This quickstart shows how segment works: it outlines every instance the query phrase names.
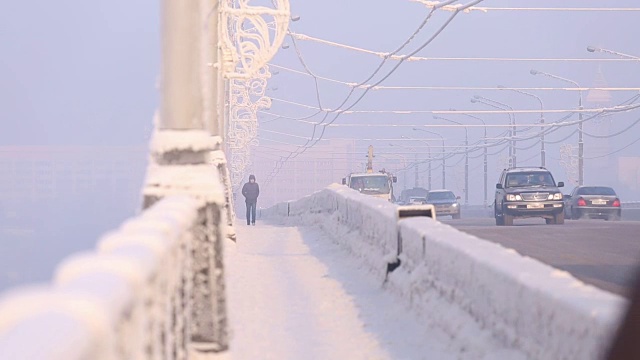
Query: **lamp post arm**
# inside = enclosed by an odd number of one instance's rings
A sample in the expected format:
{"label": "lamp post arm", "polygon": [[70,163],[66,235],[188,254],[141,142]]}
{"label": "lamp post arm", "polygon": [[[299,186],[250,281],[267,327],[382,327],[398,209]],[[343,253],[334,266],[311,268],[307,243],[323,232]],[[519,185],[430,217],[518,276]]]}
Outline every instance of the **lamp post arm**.
{"label": "lamp post arm", "polygon": [[607,49],[591,47],[589,47],[586,49],[590,52],[598,51],[599,52],[611,54],[619,57],[629,59],[636,60],[640,60],[640,57],[623,53]]}

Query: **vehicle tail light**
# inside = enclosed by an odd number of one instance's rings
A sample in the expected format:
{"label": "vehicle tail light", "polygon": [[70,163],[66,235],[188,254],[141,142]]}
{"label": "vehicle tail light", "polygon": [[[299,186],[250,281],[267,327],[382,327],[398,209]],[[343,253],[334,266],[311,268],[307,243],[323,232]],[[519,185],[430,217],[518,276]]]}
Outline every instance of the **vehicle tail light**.
{"label": "vehicle tail light", "polygon": [[615,199],[613,202],[612,206],[615,207],[620,207],[621,205],[620,201],[619,199]]}
{"label": "vehicle tail light", "polygon": [[585,200],[583,198],[579,198],[577,202],[577,206],[587,206],[587,204]]}

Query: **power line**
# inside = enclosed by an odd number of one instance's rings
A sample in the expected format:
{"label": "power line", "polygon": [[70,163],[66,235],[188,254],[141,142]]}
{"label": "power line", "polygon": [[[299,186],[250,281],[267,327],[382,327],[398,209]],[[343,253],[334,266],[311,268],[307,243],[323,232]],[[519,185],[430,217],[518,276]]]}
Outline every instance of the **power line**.
{"label": "power line", "polygon": [[631,62],[638,61],[633,59],[615,58],[610,59],[604,58],[530,58],[504,57],[427,57],[400,55],[372,50],[320,38],[298,33],[290,33],[291,36],[297,40],[313,42],[329,46],[376,56],[384,59],[386,58],[397,61],[404,60],[412,62],[423,61],[502,61],[525,62],[615,62]]}
{"label": "power line", "polygon": [[[358,85],[358,83],[338,80],[332,78],[315,76],[316,78],[322,80],[351,87],[365,88],[370,87],[374,90],[432,90],[457,91],[461,90],[478,91],[496,91],[509,90],[532,91],[588,91],[592,90],[609,91],[640,91],[640,87],[590,87],[586,88],[566,87],[509,87],[499,88],[494,86],[488,87],[452,86],[390,86],[380,85],[375,87],[369,84]],[[305,72],[270,63],[269,65],[276,68],[296,74],[307,76],[312,76]],[[454,60],[454,58],[437,58],[444,60]],[[477,58],[460,58],[461,60],[466,59],[472,60]],[[604,59],[607,61],[619,59]],[[495,58],[496,62],[502,59]],[[542,61],[546,59],[538,59]]]}
{"label": "power line", "polygon": [[[478,11],[486,13],[490,11],[549,11],[572,12],[635,12],[640,11],[640,8],[606,7],[477,7],[473,6],[465,9],[465,12]],[[430,8],[438,3],[431,0],[411,0],[409,1],[420,3]],[[449,11],[459,11],[459,5],[448,5],[446,6],[442,6],[442,10]]]}
{"label": "power line", "polygon": [[[410,43],[413,39],[422,29],[432,17],[435,10],[439,8],[439,7],[433,7],[425,19],[418,28],[400,47],[390,54],[391,56],[400,51]],[[457,15],[460,11],[456,11],[434,35],[425,43],[413,52],[410,56],[413,55],[421,50],[433,41],[450,23]],[[361,84],[365,84],[371,80],[382,68],[389,57],[385,57],[381,63],[371,76]],[[405,60],[400,60],[393,69],[385,76],[375,84],[378,85],[389,77],[400,65]],[[305,146],[300,148],[288,156],[287,160],[302,153],[309,148],[308,143]],[[348,95],[339,107],[339,109],[347,103],[353,93],[355,88],[352,88]],[[366,89],[362,95],[349,107],[346,109],[349,109],[356,105],[367,93],[369,89]],[[476,0],[464,6],[465,7],[476,5],[484,0]],[[450,0],[442,3],[442,7],[454,2],[455,0]],[[324,136],[326,125],[321,132],[319,140]],[[314,139],[317,125],[314,125],[312,136]],[[339,111],[338,113],[330,123],[333,123],[340,115]],[[326,120],[328,113],[326,113],[321,123],[322,123]],[[318,143],[315,141],[311,146],[311,147]],[[274,173],[277,173],[278,169],[274,169]],[[297,151],[301,149],[303,150],[301,152]]]}

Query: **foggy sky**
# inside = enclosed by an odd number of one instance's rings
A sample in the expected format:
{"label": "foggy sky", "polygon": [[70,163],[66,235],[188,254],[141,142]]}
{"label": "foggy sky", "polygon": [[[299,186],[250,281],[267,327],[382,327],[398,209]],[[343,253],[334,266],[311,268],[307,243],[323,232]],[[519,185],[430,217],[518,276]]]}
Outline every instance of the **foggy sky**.
{"label": "foggy sky", "polygon": [[[159,1],[140,2],[119,0],[60,0],[29,2],[5,2],[0,13],[0,116],[2,120],[1,145],[146,145],[153,115],[158,103],[157,80],[160,62]],[[460,14],[433,43],[416,56],[452,57],[615,58],[607,55],[587,53],[586,46],[592,45],[640,56],[640,45],[633,36],[639,32],[638,12],[625,13],[497,11],[486,13]],[[0,289],[9,284],[47,279],[54,265],[67,253],[92,247],[97,237],[133,213],[129,193],[113,200],[97,192],[92,198],[70,199],[33,210],[44,215],[67,212],[68,216],[58,217],[48,233],[37,233],[28,240],[4,238],[0,244],[0,261],[13,261],[12,280],[0,273]],[[390,86],[462,86],[567,87],[564,83],[528,73],[533,68],[568,78],[591,87],[599,68],[611,87],[637,87],[640,64],[629,62],[535,62],[430,61],[405,63],[382,84]],[[402,44],[426,16],[428,10],[423,5],[409,1],[335,0],[311,1],[291,0],[292,12],[302,18],[291,25],[292,31],[374,51],[388,52]],[[436,110],[459,109],[490,110],[468,101],[475,93],[504,102],[518,109],[536,109],[537,103],[518,94],[502,92],[380,90],[370,92],[353,110]],[[310,69],[319,76],[357,83],[367,78],[381,61],[378,57],[310,42],[298,41],[299,48]],[[316,92],[311,78],[281,71],[270,80],[271,96],[316,106]],[[434,123],[431,115],[359,115],[343,115],[335,123]],[[419,136],[409,130],[364,128],[331,128],[325,137],[382,137]],[[544,99],[546,109],[566,109],[578,106],[576,92],[535,92]],[[334,108],[345,98],[348,87],[320,81],[320,91],[323,107]],[[440,11],[402,54],[411,51],[433,34],[451,13]],[[634,7],[637,2],[629,0],[591,1],[561,1],[564,7]],[[487,0],[480,5],[489,7],[512,6],[558,7],[558,0],[510,1]],[[281,131],[300,136],[311,136],[310,128],[284,121],[276,121],[261,125],[263,129]],[[291,46],[276,55],[272,63],[303,71],[292,45]],[[274,101],[271,112],[293,117],[311,114],[310,110]],[[616,115],[612,131],[640,117],[640,111]],[[562,169],[553,157],[558,158],[557,146],[549,146],[549,167],[562,181]],[[630,131],[614,140],[614,149],[637,139],[637,131]],[[442,135],[459,145],[464,133],[459,129],[443,129]],[[613,93],[612,106],[630,98],[634,92]],[[299,140],[261,132],[261,137],[300,144]],[[144,160],[132,161],[131,166],[141,168],[133,183],[142,183]],[[621,155],[636,155],[640,150],[640,143],[623,151]],[[479,202],[481,190],[475,185],[470,194],[474,203]],[[487,117],[487,123],[506,122],[506,116]],[[535,122],[536,116],[521,115],[518,121]],[[389,61],[380,74],[386,74],[396,62]],[[522,152],[523,157],[533,157],[537,148]],[[480,129],[470,131],[470,137],[479,140]],[[498,177],[493,164],[490,184]],[[561,138],[564,130],[549,140]],[[551,121],[558,116],[548,115],[546,120]],[[109,215],[97,216],[103,210]]]}
{"label": "foggy sky", "polygon": [[[625,53],[640,55],[640,46],[632,38],[638,29],[637,12],[490,11],[461,14],[429,45],[415,56],[433,57],[581,58],[617,60],[615,56],[587,52],[585,47],[592,45]],[[601,70],[609,87],[637,87],[637,74],[640,64],[628,61],[574,62],[417,61],[406,62],[380,85],[396,86],[541,87],[572,87],[572,85],[542,76],[531,76],[530,70],[535,69],[577,81],[582,87],[593,87],[597,73]],[[348,45],[381,52],[390,52],[402,44],[424,19],[428,10],[422,5],[411,1],[379,2],[358,0],[347,2],[335,1],[294,3],[292,11],[302,19],[292,24],[292,31]],[[479,95],[505,103],[516,109],[539,109],[537,100],[508,91],[378,90],[369,92],[352,110],[495,110],[469,101],[472,96]],[[366,79],[382,61],[377,56],[306,41],[297,40],[297,44],[306,64],[314,74],[357,84]],[[271,96],[318,107],[315,86],[311,77],[281,71],[271,79]],[[335,124],[445,124],[428,114],[343,114],[336,119]],[[557,1],[485,1],[479,6],[494,7],[634,7],[633,1],[563,1],[560,6]],[[327,129],[324,137],[429,137],[429,134],[414,132],[411,128],[341,127]],[[545,109],[573,109],[578,107],[578,93],[566,91],[531,91],[542,98]],[[347,97],[349,87],[320,80],[320,95],[323,107],[334,109]],[[263,130],[275,130],[310,138],[312,132],[311,127],[290,121],[280,120],[261,124]],[[399,54],[406,54],[427,40],[451,14],[439,11],[409,46]],[[278,53],[272,63],[305,72],[292,45]],[[559,164],[559,144],[547,144],[547,167],[553,171],[558,181],[566,181],[564,170]],[[312,115],[314,110],[275,101],[269,112],[294,117]],[[638,119],[640,114],[636,111],[612,116],[610,132],[614,132]],[[461,144],[464,138],[464,129],[436,129],[446,138],[448,144]],[[261,145],[271,145],[269,139],[302,145],[304,140],[262,132]],[[611,141],[611,150],[616,150],[638,138],[631,130]],[[594,172],[586,160],[585,178],[615,186],[613,179]],[[534,158],[525,165],[539,165],[539,145],[518,154],[520,160]],[[617,105],[635,95],[638,91],[613,92],[610,106]],[[482,192],[477,183],[481,172],[471,174],[476,180],[475,188],[470,188],[471,203],[479,203]],[[507,115],[483,115],[486,122],[492,124],[507,124]],[[377,154],[399,152],[385,142],[371,143],[378,149]],[[576,128],[562,129],[546,138],[547,142],[560,140]],[[534,123],[540,120],[538,114],[517,115],[517,123]],[[494,183],[499,174],[494,158],[490,162],[490,183]],[[373,83],[389,72],[396,62],[388,61],[381,72],[369,83]],[[482,135],[481,128],[469,129],[470,142],[480,141]],[[639,143],[615,155],[635,156],[640,148]],[[559,120],[564,114],[545,114],[546,123]],[[450,119],[470,124],[475,123],[459,115],[449,115]],[[585,137],[585,157],[590,156],[590,138]],[[481,159],[472,160],[471,167],[481,168]],[[578,144],[576,135],[562,143]],[[597,132],[590,124],[585,124],[585,131]],[[363,156],[369,143],[360,142]],[[449,161],[456,164],[463,157],[459,156]],[[601,107],[597,104],[588,104],[585,99],[585,107]],[[497,135],[498,130],[489,130],[489,136]],[[452,177],[461,173],[451,168]],[[320,121],[323,116],[316,116],[311,120]],[[534,142],[530,141],[518,146],[525,147]],[[412,169],[407,176],[414,177]],[[262,120],[273,119],[265,115]]]}

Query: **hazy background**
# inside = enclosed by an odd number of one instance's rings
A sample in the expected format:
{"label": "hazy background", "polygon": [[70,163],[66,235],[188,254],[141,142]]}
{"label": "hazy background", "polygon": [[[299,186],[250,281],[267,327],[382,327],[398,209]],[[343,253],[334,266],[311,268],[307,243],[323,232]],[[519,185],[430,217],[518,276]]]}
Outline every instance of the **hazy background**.
{"label": "hazy background", "polygon": [[[98,0],[94,1],[62,0],[61,1],[3,2],[0,14],[0,117],[3,129],[0,133],[0,144],[4,150],[11,149],[6,157],[29,152],[22,147],[44,146],[38,154],[65,150],[53,157],[56,163],[75,164],[83,171],[83,164],[119,162],[125,172],[115,184],[90,183],[84,190],[65,196],[63,183],[72,180],[61,171],[56,171],[58,191],[55,197],[0,199],[0,290],[18,283],[48,280],[56,264],[68,253],[93,247],[99,235],[116,226],[135,211],[146,162],[145,149],[158,99],[156,81],[159,70],[159,2],[151,1]],[[127,149],[124,155],[113,149]],[[2,172],[7,176],[8,170],[3,167]]]}
{"label": "hazy background", "polygon": [[[159,96],[156,87],[160,61],[159,2],[61,0],[54,2],[4,2],[0,14],[0,116],[3,125],[0,146],[18,151],[25,146],[70,147],[76,162],[116,162],[130,170],[106,188],[94,184],[82,192],[45,199],[0,200],[2,228],[0,240],[0,291],[11,285],[48,279],[56,263],[71,252],[91,248],[101,234],[135,213],[146,162],[145,150]],[[638,12],[588,12],[492,11],[460,14],[433,43],[416,55],[434,57],[498,57],[616,59],[608,55],[587,53],[586,46],[593,45],[640,56]],[[390,86],[458,86],[569,87],[561,82],[528,73],[533,68],[571,79],[586,87],[593,86],[599,69],[610,87],[638,87],[639,62],[529,62],[431,61],[405,63],[382,84]],[[422,5],[411,1],[334,0],[314,1],[291,0],[292,11],[302,19],[292,24],[292,31],[345,44],[382,52],[392,51],[409,37],[429,11]],[[468,100],[476,94],[504,102],[518,109],[537,109],[538,103],[528,97],[502,91],[380,90],[370,92],[353,110],[490,110]],[[382,60],[375,56],[306,41],[296,42],[309,68],[317,75],[353,83],[365,80]],[[316,89],[311,78],[282,70],[270,80],[269,96],[317,107]],[[283,145],[292,151],[306,140],[266,131],[275,131],[306,138],[311,136],[311,126],[289,121],[267,121],[274,117],[261,114],[261,146],[269,146],[269,139],[294,145]],[[627,199],[640,200],[638,192],[619,183],[616,173],[616,156],[639,156],[640,142],[606,159],[612,165],[605,171],[587,164],[586,180],[615,186]],[[345,114],[336,120],[335,124],[421,124],[436,123],[430,114]],[[406,128],[361,127],[330,127],[324,138],[429,137]],[[567,109],[577,107],[577,93],[565,91],[535,92],[543,99],[546,109]],[[343,85],[320,81],[321,105],[330,108],[338,107],[350,89]],[[561,7],[634,7],[637,2],[629,0],[566,0]],[[288,49],[279,51],[272,63],[304,72],[290,38]],[[402,55],[426,41],[451,13],[440,11]],[[275,101],[269,112],[292,117],[307,116],[314,110]],[[481,159],[472,160],[471,204],[481,202]],[[481,6],[558,7],[558,1],[486,1]],[[548,145],[547,163],[559,181],[566,180],[559,162],[559,145]],[[640,117],[638,111],[612,116],[607,133],[619,130]],[[609,142],[610,150],[617,150],[638,138],[636,127]],[[385,142],[358,142],[358,153],[372,143],[381,155],[397,152]],[[462,144],[462,129],[437,129],[451,144]],[[449,171],[453,190],[460,192],[461,170],[459,165]],[[639,92],[612,92],[611,106],[621,103]],[[491,157],[489,183],[494,183],[499,169],[498,155]],[[90,152],[87,147],[129,148],[130,156],[109,150]],[[485,116],[487,123],[506,124],[506,115]],[[538,146],[519,153],[519,159],[535,158]],[[573,130],[567,128],[548,137],[548,141],[559,140]],[[518,122],[536,123],[538,115],[518,115]],[[478,142],[482,133],[478,128],[469,131],[470,140]],[[380,74],[386,74],[396,62],[389,61]],[[545,119],[550,122],[562,116],[550,114]],[[439,183],[439,171],[434,171],[434,183]],[[268,176],[266,172],[258,176],[259,183]],[[257,147],[256,152],[268,152],[268,148]],[[459,157],[448,161],[451,165],[458,163]],[[454,120],[465,121],[461,116],[450,116]],[[291,179],[275,178],[280,184]],[[585,138],[587,156],[590,138]],[[594,133],[600,128],[585,126]],[[576,135],[566,142],[576,143]]]}
{"label": "hazy background", "polygon": [[[640,44],[633,38],[639,29],[637,21],[638,12],[516,11],[488,11],[459,15],[429,46],[416,55],[425,57],[518,58],[604,60],[600,61],[426,61],[406,62],[381,85],[393,86],[522,87],[569,87],[573,85],[540,75],[532,76],[530,70],[535,69],[577,81],[582,86],[638,87],[639,61],[620,61],[616,56],[586,52],[587,46],[592,45],[640,56]],[[379,52],[390,52],[406,41],[429,11],[421,4],[409,1],[382,2],[355,0],[293,3],[293,12],[302,18],[291,25],[292,31],[335,42]],[[475,94],[505,103],[516,109],[536,110],[540,106],[535,99],[509,91],[419,90],[373,90],[351,110],[496,110],[470,101]],[[326,131],[323,138],[394,138],[397,145],[421,147],[424,155],[426,149],[423,143],[401,140],[402,136],[417,138],[439,138],[426,133],[412,131],[410,127],[374,127],[381,124],[407,125],[448,124],[427,113],[399,114],[341,114]],[[308,68],[316,75],[350,83],[360,83],[370,76],[382,60],[378,56],[308,41],[297,40],[298,49]],[[597,141],[585,135],[585,182],[615,186],[625,199],[640,198],[637,191],[618,181],[618,156],[638,156],[639,143],[619,151],[623,147],[638,139],[636,127],[610,140]],[[263,162],[268,157],[276,159],[298,149],[312,135],[312,125],[302,123],[263,114],[260,119],[260,145],[257,151],[270,155],[258,158],[252,170],[259,175],[258,182],[273,179],[273,183],[283,183],[291,174],[273,176],[271,169],[264,169]],[[314,107],[319,106],[313,78],[271,67],[280,72],[271,79],[268,95],[275,98],[270,113],[297,118],[315,114],[314,109],[278,101],[282,99]],[[401,162],[412,162],[415,156],[405,149],[389,146],[390,141],[358,141],[354,152],[358,163],[363,163],[367,145],[373,145],[378,156],[374,168],[398,168]],[[634,1],[542,1],[494,1],[483,1],[479,6],[494,7],[636,7]],[[567,181],[565,170],[560,164],[560,145],[565,143],[577,146],[577,134],[562,142],[577,126],[571,126],[547,136],[547,166],[559,181]],[[585,123],[585,133],[604,135],[619,131],[640,117],[640,111],[615,114],[603,121]],[[575,109],[578,105],[578,91],[534,91],[543,100],[545,109]],[[345,98],[351,87],[319,79],[319,93],[323,108],[335,109]],[[471,161],[470,204],[482,202],[482,153],[477,151]],[[458,156],[447,161],[447,187],[463,195],[463,158]],[[438,12],[419,35],[400,54],[409,53],[425,42],[452,13]],[[290,39],[286,40],[288,48],[280,51],[271,63],[306,72]],[[518,165],[540,165],[540,146],[534,144],[535,139],[517,144],[532,149],[518,151]],[[585,108],[615,106],[638,94],[635,90],[610,92],[611,101],[606,104],[588,103],[588,92],[583,93]],[[464,134],[463,128],[430,128],[446,137],[447,146],[463,144]],[[489,197],[499,174],[499,158],[506,156],[506,151],[489,157]],[[481,115],[488,124],[508,124],[508,115]],[[517,114],[517,122],[532,124],[539,121],[539,114]],[[380,73],[367,83],[374,83],[388,73],[397,62],[388,60]],[[469,128],[470,143],[481,141],[482,128]],[[414,172],[400,172],[399,189],[403,187],[405,173],[412,187]],[[461,115],[447,115],[451,119],[470,124],[480,124]],[[545,114],[546,123],[557,121],[567,114]],[[440,169],[433,169],[433,184],[441,184]],[[487,132],[490,138],[507,129],[492,128]],[[357,90],[348,104],[352,104],[363,91]],[[317,115],[307,120],[320,122],[324,115]],[[615,154],[597,159],[587,159],[610,152]],[[438,150],[439,141],[431,142],[433,152]],[[595,82],[599,75],[607,84]],[[421,166],[421,176],[425,177],[425,165]],[[336,119],[334,114],[327,117],[327,122]],[[570,193],[571,183],[564,190]],[[290,151],[275,151],[273,147]]]}

